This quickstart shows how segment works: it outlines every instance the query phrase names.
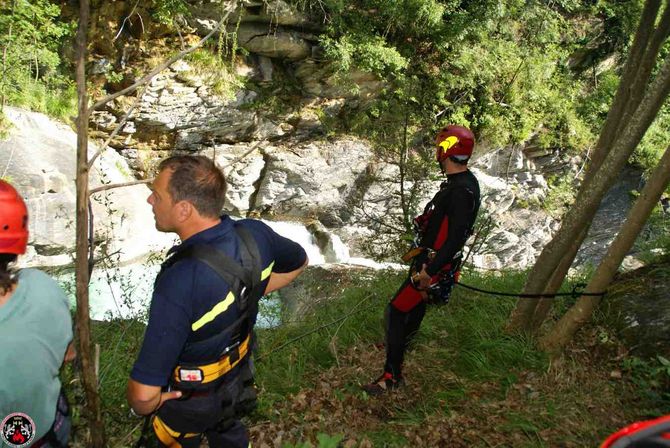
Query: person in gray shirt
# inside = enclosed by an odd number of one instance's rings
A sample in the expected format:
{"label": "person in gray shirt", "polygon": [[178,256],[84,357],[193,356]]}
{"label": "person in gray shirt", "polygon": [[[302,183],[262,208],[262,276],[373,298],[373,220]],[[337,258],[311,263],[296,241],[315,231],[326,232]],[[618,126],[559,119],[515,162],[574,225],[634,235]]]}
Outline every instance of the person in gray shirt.
{"label": "person in gray shirt", "polygon": [[28,239],[28,217],[26,205],[16,189],[7,182],[0,180],[0,366],[0,447],[26,446],[59,448],[67,446],[71,425],[68,406],[62,390],[58,374],[63,363],[74,359],[75,353],[72,344],[72,323],[68,301],[64,293],[55,281],[44,273],[36,269],[14,269],[13,265],[18,256],[25,253]]}

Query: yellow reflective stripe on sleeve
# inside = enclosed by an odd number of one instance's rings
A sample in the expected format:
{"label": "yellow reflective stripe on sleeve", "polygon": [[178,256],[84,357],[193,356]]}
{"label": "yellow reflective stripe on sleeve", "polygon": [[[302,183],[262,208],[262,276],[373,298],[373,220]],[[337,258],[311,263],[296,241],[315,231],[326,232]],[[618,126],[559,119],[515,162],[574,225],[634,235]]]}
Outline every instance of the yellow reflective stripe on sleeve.
{"label": "yellow reflective stripe on sleeve", "polygon": [[225,299],[217,304],[208,312],[202,316],[202,317],[192,324],[192,331],[196,331],[208,323],[212,321],[220,314],[226,311],[230,305],[234,302],[234,296],[232,292],[229,292]]}
{"label": "yellow reflective stripe on sleeve", "polygon": [[272,261],[269,266],[262,271],[261,276],[261,281],[265,280],[267,278],[271,275],[273,267],[275,262],[273,261]]}

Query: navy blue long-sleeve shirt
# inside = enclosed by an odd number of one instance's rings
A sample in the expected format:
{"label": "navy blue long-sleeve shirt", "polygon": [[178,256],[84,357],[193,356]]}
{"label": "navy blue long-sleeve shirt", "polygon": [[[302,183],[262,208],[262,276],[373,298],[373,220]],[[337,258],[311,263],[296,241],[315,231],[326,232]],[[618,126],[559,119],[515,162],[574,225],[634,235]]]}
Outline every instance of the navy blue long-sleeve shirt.
{"label": "navy blue long-sleeve shirt", "polygon": [[[210,360],[222,351],[220,346],[205,347],[201,354],[190,354],[191,359],[184,359],[182,352],[187,343],[203,341],[223,331],[238,319],[240,314],[235,303],[227,301],[230,288],[226,281],[204,263],[194,258],[184,258],[166,269],[157,280],[152,298],[149,319],[142,347],[130,376],[134,380],[145,385],[166,386],[174,368],[180,363],[194,363]],[[170,250],[169,254],[181,251],[193,244],[212,246],[240,262],[240,241],[233,226],[242,226],[249,230],[254,237],[261,256],[261,268],[263,272],[263,288],[265,288],[271,273],[287,273],[299,268],[306,262],[306,253],[300,245],[279,235],[264,223],[254,220],[233,221],[230,217],[224,215],[218,225],[195,234]],[[224,341],[224,347],[228,345],[233,341]]]}

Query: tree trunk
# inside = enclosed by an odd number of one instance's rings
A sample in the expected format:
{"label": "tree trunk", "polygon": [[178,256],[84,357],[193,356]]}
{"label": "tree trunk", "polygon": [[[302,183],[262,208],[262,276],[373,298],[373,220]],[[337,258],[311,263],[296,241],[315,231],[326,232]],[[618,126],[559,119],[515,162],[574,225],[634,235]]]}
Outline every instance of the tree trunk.
{"label": "tree trunk", "polygon": [[[552,275],[543,293],[548,295],[557,293],[559,290],[585,237],[589,230],[590,226],[585,226],[579,235],[572,244],[569,250],[564,256],[555,271]],[[534,333],[537,332],[546,318],[554,302],[554,298],[545,298],[539,300],[532,318],[531,329]]]}
{"label": "tree trunk", "polygon": [[[642,228],[670,182],[670,146],[669,146],[629,213],[619,233],[610,247],[605,257],[601,262],[585,291],[591,293],[603,291],[611,282],[625,256],[629,252]],[[541,347],[553,352],[561,350],[572,338],[578,329],[582,327],[591,317],[594,310],[600,302],[601,298],[594,296],[582,296],[572,308],[560,319],[549,333],[540,340]]]}
{"label": "tree trunk", "polygon": [[7,71],[6,58],[7,60],[7,53],[9,49],[12,42],[12,35],[14,20],[16,6],[16,2],[17,1],[13,0],[11,7],[11,19],[8,32],[8,40],[3,50],[3,74],[1,82],[0,103],[0,112],[3,112],[6,101],[6,93]]}
{"label": "tree trunk", "polygon": [[86,406],[91,438],[89,447],[102,448],[106,445],[105,431],[101,413],[97,380],[94,370],[94,364],[92,357],[90,334],[89,298],[88,237],[88,202],[89,198],[88,185],[89,180],[88,157],[88,112],[85,65],[86,61],[87,32],[89,16],[89,7],[88,0],[80,0],[79,25],[76,44],[76,76],[78,99],[77,138],[77,159],[76,182],[77,197],[76,202],[76,292],[77,300],[76,323],[79,346],[79,354],[82,370],[81,374],[86,397]]}
{"label": "tree trunk", "polygon": [[[602,198],[613,182],[660,108],[667,94],[667,87],[670,67],[667,58],[663,68],[647,91],[643,88],[649,83],[642,75],[650,76],[645,69],[655,63],[662,40],[667,37],[670,26],[670,12],[667,6],[658,28],[650,35],[641,31],[640,28],[653,28],[658,9],[657,0],[648,0],[636,36],[636,43],[630,56],[635,62],[640,47],[644,47],[643,56],[638,66],[642,68],[637,74],[630,85],[625,84],[622,78],[613,107],[608,116],[594,153],[593,167],[590,167],[573,206],[564,217],[563,224],[552,240],[543,250],[530,273],[523,292],[529,294],[544,292],[550,279],[556,272],[559,264],[568,265],[572,260],[562,260],[570,251],[570,246],[576,244],[580,245],[581,241],[575,240],[575,235],[587,234],[582,230],[589,227]],[[538,303],[536,299],[520,298],[507,326],[509,331],[523,330],[528,331],[533,328],[533,319]],[[633,65],[628,61],[626,76],[631,71],[627,69]],[[629,90],[632,85],[636,86],[636,91]],[[607,164],[608,157],[614,157],[611,162]],[[553,283],[560,283],[557,277]]]}

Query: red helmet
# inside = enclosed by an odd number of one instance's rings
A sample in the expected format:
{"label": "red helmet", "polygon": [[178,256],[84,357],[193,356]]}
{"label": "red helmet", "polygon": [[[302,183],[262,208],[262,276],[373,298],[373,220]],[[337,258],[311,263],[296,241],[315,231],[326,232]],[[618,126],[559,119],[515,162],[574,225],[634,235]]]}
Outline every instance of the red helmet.
{"label": "red helmet", "polygon": [[472,154],[475,142],[474,134],[468,128],[457,125],[448,125],[441,130],[437,135],[435,139],[436,147],[436,159],[439,163],[451,156],[466,156],[469,158]]}
{"label": "red helmet", "polygon": [[16,190],[7,182],[0,180],[0,253],[9,254],[25,254],[28,237],[28,215],[26,206],[22,198]]}
{"label": "red helmet", "polygon": [[638,422],[631,424],[611,435],[603,442],[600,448],[611,448],[618,447],[623,448],[646,447],[670,447],[670,415],[666,415],[652,420]]}

